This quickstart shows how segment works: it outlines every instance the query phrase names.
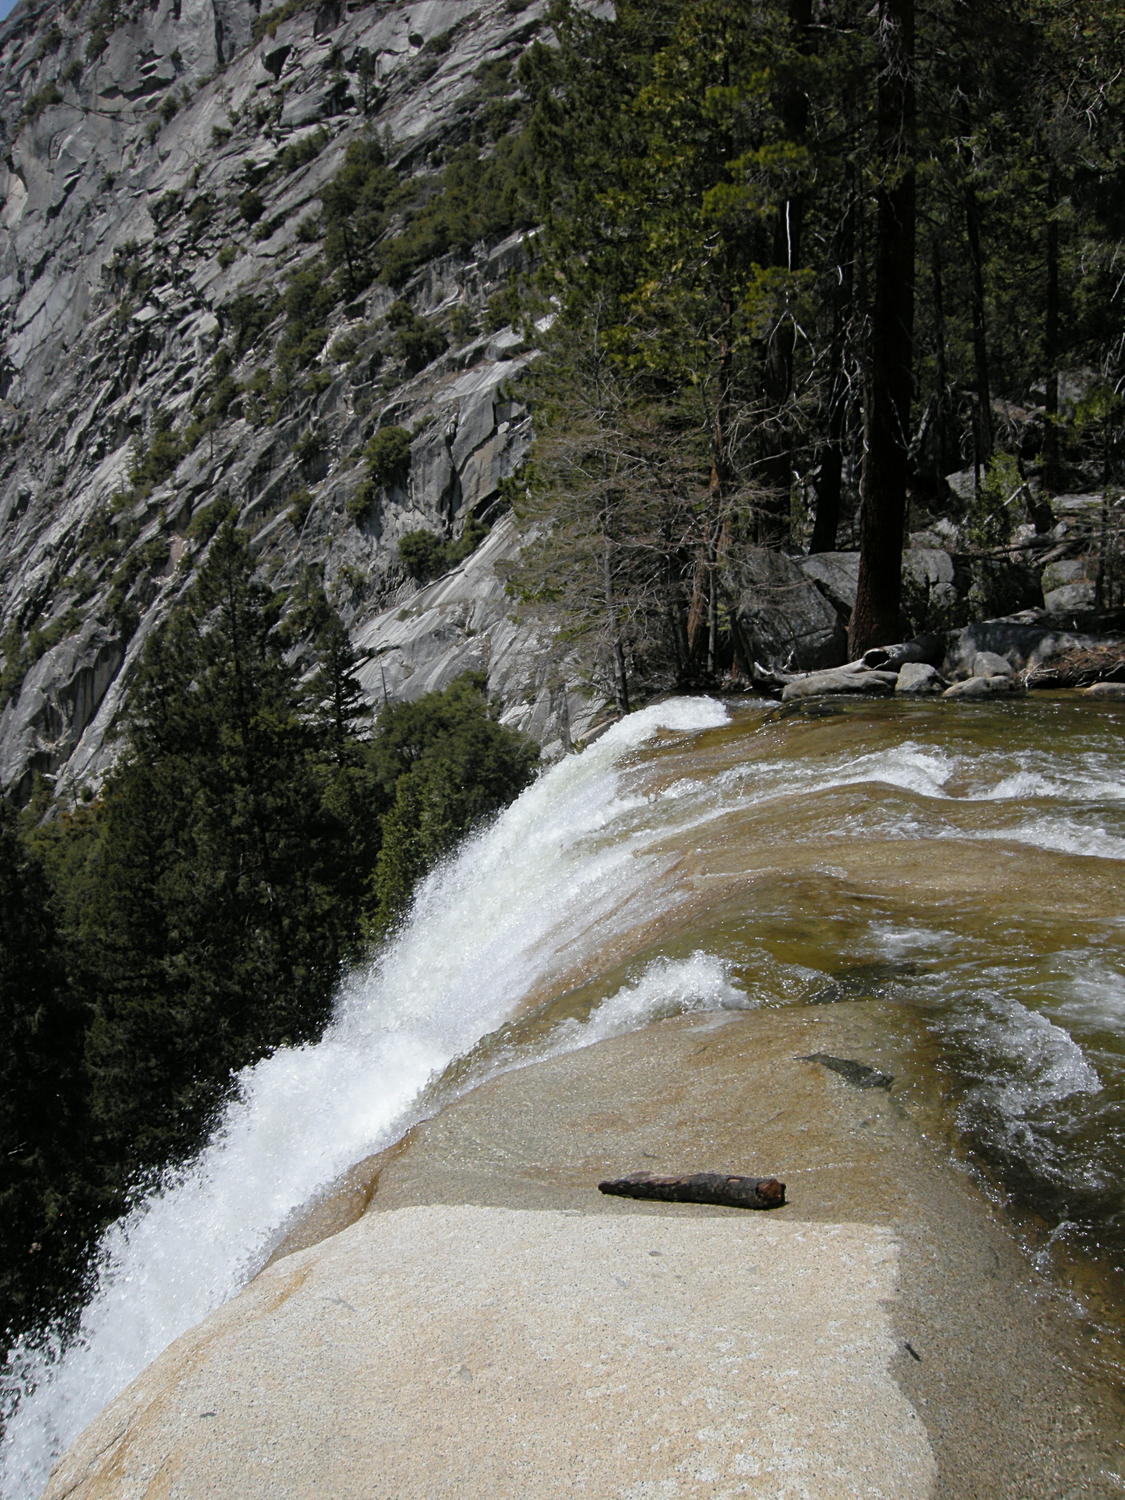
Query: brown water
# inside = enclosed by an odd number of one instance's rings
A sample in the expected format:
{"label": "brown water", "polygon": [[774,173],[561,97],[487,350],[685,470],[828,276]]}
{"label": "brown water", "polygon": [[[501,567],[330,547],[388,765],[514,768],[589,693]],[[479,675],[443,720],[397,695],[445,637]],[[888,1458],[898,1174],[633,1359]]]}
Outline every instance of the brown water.
{"label": "brown water", "polygon": [[12,1351],[0,1398],[7,1420],[0,1456],[0,1493],[21,1500],[38,1493],[54,1455],[165,1346],[237,1291],[271,1253],[292,1217],[362,1158],[391,1144],[415,1121],[482,1076],[686,1011],[821,1006],[848,1001],[925,1062],[894,1088],[914,1090],[910,1113],[966,1159],[1017,1217],[1031,1254],[1072,1288],[1094,1322],[1115,1322],[1125,1301],[1125,988],[1123,704],[1034,697],[997,704],[862,702],[799,706],[678,700],[632,716],[583,753],[554,767],[490,828],[427,881],[403,930],[374,964],[345,985],[334,1022],[319,1045],[281,1051],[248,1071],[212,1142],[107,1234],[76,1339]]}
{"label": "brown water", "polygon": [[[1122,706],[1062,696],[977,705],[858,701],[797,707],[729,705],[729,723],[699,733],[659,735],[624,758],[617,812],[588,841],[589,853],[626,844],[645,873],[591,906],[586,924],[570,925],[555,962],[526,999],[525,1018],[494,1033],[443,1084],[478,1076],[504,1055],[557,1046],[560,1026],[595,1034],[680,1005],[802,1006],[861,1000],[913,1030],[930,1063],[926,1094],[934,1122],[1018,1220],[1030,1252],[1082,1298],[1093,1317],[1119,1323],[1125,1296],[1125,770]],[[691,988],[715,983],[713,968],[692,980],[704,957],[718,964],[735,997],[692,999]]]}

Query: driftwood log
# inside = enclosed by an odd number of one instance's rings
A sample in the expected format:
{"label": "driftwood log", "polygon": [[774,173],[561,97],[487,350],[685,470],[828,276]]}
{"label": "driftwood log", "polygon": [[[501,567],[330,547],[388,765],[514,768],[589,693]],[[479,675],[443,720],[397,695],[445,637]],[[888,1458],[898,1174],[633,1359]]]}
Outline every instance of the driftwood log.
{"label": "driftwood log", "polygon": [[785,1204],[785,1184],[774,1178],[756,1179],[751,1177],[713,1173],[699,1173],[684,1175],[664,1175],[642,1172],[599,1183],[599,1191],[612,1195],[677,1202],[688,1202],[767,1210]]}

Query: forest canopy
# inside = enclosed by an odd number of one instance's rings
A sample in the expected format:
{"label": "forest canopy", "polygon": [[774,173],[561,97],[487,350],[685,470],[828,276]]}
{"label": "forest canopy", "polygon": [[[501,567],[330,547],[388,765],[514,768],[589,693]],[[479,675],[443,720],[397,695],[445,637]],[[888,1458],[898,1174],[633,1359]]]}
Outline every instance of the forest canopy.
{"label": "forest canopy", "polygon": [[339,620],[321,594],[313,636],[317,663],[302,676],[289,657],[279,624],[284,600],[258,579],[248,541],[229,518],[216,532],[198,578],[147,645],[129,706],[122,754],[98,795],[45,818],[38,803],[21,816],[0,801],[0,997],[8,1038],[0,1099],[0,1327],[26,1328],[74,1298],[88,1242],[154,1174],[199,1146],[241,1068],[279,1047],[315,1039],[328,1021],[341,972],[400,920],[417,880],[473,827],[511,801],[535,774],[538,747],[494,719],[482,677],[470,674],[414,702],[387,706],[374,725],[355,676],[358,659]]}
{"label": "forest canopy", "polygon": [[[612,18],[562,0],[552,10],[557,46],[536,45],[521,66],[537,163],[543,288],[556,312],[545,355],[529,385],[540,436],[522,515],[529,542],[516,588],[589,644],[625,707],[630,679],[668,685],[751,671],[751,648],[733,624],[732,558],[757,546],[800,552],[859,546],[862,576],[849,639],[853,654],[918,622],[903,618],[900,577],[905,528],[942,516],[953,501],[943,476],[971,469],[976,510],[989,508],[989,475],[998,463],[1051,493],[1064,485],[1121,482],[1123,120],[1125,116],[1125,8],[1079,0],[991,3],[822,0],[621,0]],[[1011,530],[1002,514],[976,530]]]}

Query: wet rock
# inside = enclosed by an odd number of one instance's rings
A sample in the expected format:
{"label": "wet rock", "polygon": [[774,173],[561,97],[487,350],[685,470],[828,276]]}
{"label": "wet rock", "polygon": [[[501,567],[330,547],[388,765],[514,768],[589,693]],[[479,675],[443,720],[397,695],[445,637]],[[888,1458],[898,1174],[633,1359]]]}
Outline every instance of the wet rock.
{"label": "wet rock", "polygon": [[979,677],[1010,676],[1013,672],[1013,667],[1007,657],[991,651],[979,651],[974,656],[970,676]]}
{"label": "wet rock", "polygon": [[897,672],[868,670],[857,664],[809,674],[793,680],[784,687],[781,698],[786,701],[826,695],[850,694],[886,696],[894,693],[897,680]]}
{"label": "wet rock", "polygon": [[954,684],[945,690],[942,695],[945,699],[961,698],[968,699],[983,699],[1013,695],[1024,691],[1022,685],[1011,675],[996,675],[994,676],[974,676]]}
{"label": "wet rock", "polygon": [[869,1089],[876,1088],[890,1090],[894,1080],[892,1075],[854,1060],[823,1053],[815,1053],[800,1057],[796,1060],[817,1063],[840,1076],[849,1086],[860,1089]]}
{"label": "wet rock", "polygon": [[1125,682],[1113,681],[1102,681],[1091,685],[1083,690],[1090,697],[1108,700],[1125,700]]}
{"label": "wet rock", "polygon": [[895,686],[895,694],[900,695],[932,695],[942,692],[947,684],[934,667],[925,662],[910,662],[904,664],[899,672]]}

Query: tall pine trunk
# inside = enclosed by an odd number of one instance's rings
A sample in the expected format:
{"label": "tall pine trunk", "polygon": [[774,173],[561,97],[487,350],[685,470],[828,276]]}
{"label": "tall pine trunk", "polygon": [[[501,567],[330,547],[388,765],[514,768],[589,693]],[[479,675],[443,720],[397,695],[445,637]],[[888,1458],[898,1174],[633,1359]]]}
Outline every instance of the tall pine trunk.
{"label": "tall pine trunk", "polygon": [[877,244],[860,531],[860,562],[856,601],[849,629],[849,651],[854,658],[873,645],[894,641],[899,632],[902,549],[905,524],[912,378],[915,227],[916,214],[913,151],[914,107],[913,59],[914,43],[914,0],[880,0],[878,13],[880,60],[877,101],[876,151],[881,172],[877,197]]}

